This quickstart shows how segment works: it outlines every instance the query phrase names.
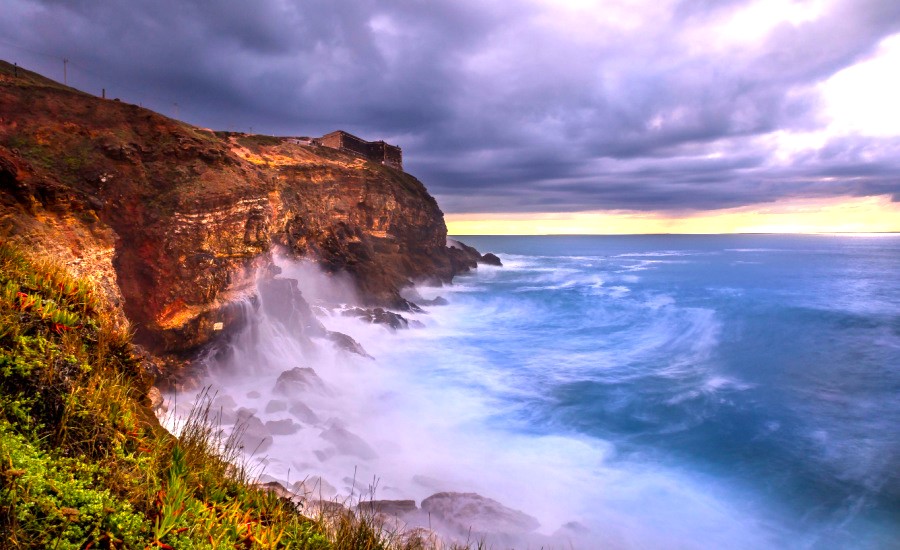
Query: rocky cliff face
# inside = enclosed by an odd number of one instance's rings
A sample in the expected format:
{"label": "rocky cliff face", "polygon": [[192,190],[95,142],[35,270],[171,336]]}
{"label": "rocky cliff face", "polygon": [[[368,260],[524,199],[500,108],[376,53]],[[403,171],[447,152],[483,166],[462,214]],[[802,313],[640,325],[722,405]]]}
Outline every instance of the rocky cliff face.
{"label": "rocky cliff face", "polygon": [[274,246],[280,245],[291,254],[313,258],[330,272],[346,272],[356,281],[363,302],[401,309],[408,306],[398,291],[417,278],[443,283],[475,264],[477,252],[446,246],[446,228],[440,208],[418,180],[406,173],[327,148],[301,145],[288,139],[240,134],[216,133],[178,122],[137,106],[94,97],[20,69],[16,77],[10,65],[0,61],[0,238],[13,238],[67,263],[76,274],[93,277],[123,315],[136,325],[138,339],[157,351],[182,352],[208,341],[216,323],[229,323],[228,304],[250,290],[255,269],[265,263]]}

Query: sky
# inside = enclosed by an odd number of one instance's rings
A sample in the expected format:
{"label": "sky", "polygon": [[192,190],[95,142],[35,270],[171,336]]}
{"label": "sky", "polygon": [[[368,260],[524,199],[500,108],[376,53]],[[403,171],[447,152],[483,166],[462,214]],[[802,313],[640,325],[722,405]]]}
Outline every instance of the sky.
{"label": "sky", "polygon": [[440,204],[452,234],[561,233],[900,231],[900,3],[896,0],[343,0],[105,0],[4,0],[0,18],[0,57],[62,81],[64,57],[69,85],[135,103],[207,128],[280,135],[317,136],[340,128],[370,140],[382,139],[403,147],[405,169],[423,181]]}

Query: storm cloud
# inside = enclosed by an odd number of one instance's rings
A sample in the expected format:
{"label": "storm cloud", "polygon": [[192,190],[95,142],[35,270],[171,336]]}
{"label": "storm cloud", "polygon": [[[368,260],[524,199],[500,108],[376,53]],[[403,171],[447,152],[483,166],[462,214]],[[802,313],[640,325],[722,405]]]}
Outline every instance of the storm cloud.
{"label": "storm cloud", "polygon": [[[62,58],[69,58],[68,82],[80,89],[137,103],[205,127],[282,135],[321,135],[337,128],[402,145],[406,169],[424,181],[446,212],[566,212],[603,209],[696,211],[763,203],[782,198],[885,195],[900,199],[900,130],[892,136],[833,131],[821,85],[840,71],[876,55],[886,39],[900,32],[900,4],[895,0],[815,0],[774,3],[778,12],[795,14],[773,22],[764,10],[767,0],[578,1],[564,7],[549,1],[396,0],[392,1],[304,0],[215,1],[191,0],[104,1],[6,0],[1,17],[0,57],[62,80]],[[790,147],[791,136],[816,136],[814,146]]]}

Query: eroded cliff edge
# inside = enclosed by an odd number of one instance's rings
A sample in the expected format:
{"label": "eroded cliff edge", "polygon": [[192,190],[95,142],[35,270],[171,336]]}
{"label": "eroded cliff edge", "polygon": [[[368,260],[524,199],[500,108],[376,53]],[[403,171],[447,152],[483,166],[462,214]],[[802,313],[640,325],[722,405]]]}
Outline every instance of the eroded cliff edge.
{"label": "eroded cliff edge", "polygon": [[251,290],[255,269],[265,263],[274,246],[281,246],[292,255],[314,258],[328,273],[346,272],[355,282],[364,303],[402,309],[409,306],[399,291],[413,280],[444,282],[475,265],[477,251],[447,247],[444,215],[420,181],[409,174],[332,149],[303,145],[287,138],[221,133],[194,127],[131,104],[97,98],[0,61],[0,239],[14,239],[66,263],[76,275],[92,277],[136,328],[136,339],[157,352],[184,352],[209,341],[218,323],[229,324],[229,304]]}

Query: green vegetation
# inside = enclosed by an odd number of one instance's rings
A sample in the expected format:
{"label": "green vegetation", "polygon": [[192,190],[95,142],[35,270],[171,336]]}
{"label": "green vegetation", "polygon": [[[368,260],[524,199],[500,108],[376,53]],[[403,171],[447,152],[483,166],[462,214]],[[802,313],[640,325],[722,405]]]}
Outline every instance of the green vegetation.
{"label": "green vegetation", "polygon": [[284,142],[283,138],[272,136],[256,134],[240,134],[237,141],[243,146],[252,148],[258,146],[276,146],[280,145]]}
{"label": "green vegetation", "polygon": [[251,484],[233,441],[221,439],[210,421],[209,398],[184,421],[178,440],[163,430],[145,403],[148,384],[127,332],[116,326],[113,316],[89,283],[74,279],[52,263],[28,259],[15,247],[0,243],[0,537],[0,547],[62,549],[113,548],[194,548],[403,549],[424,548],[422,538],[385,532],[375,518],[356,515],[341,509],[332,516],[304,517],[291,501]]}

